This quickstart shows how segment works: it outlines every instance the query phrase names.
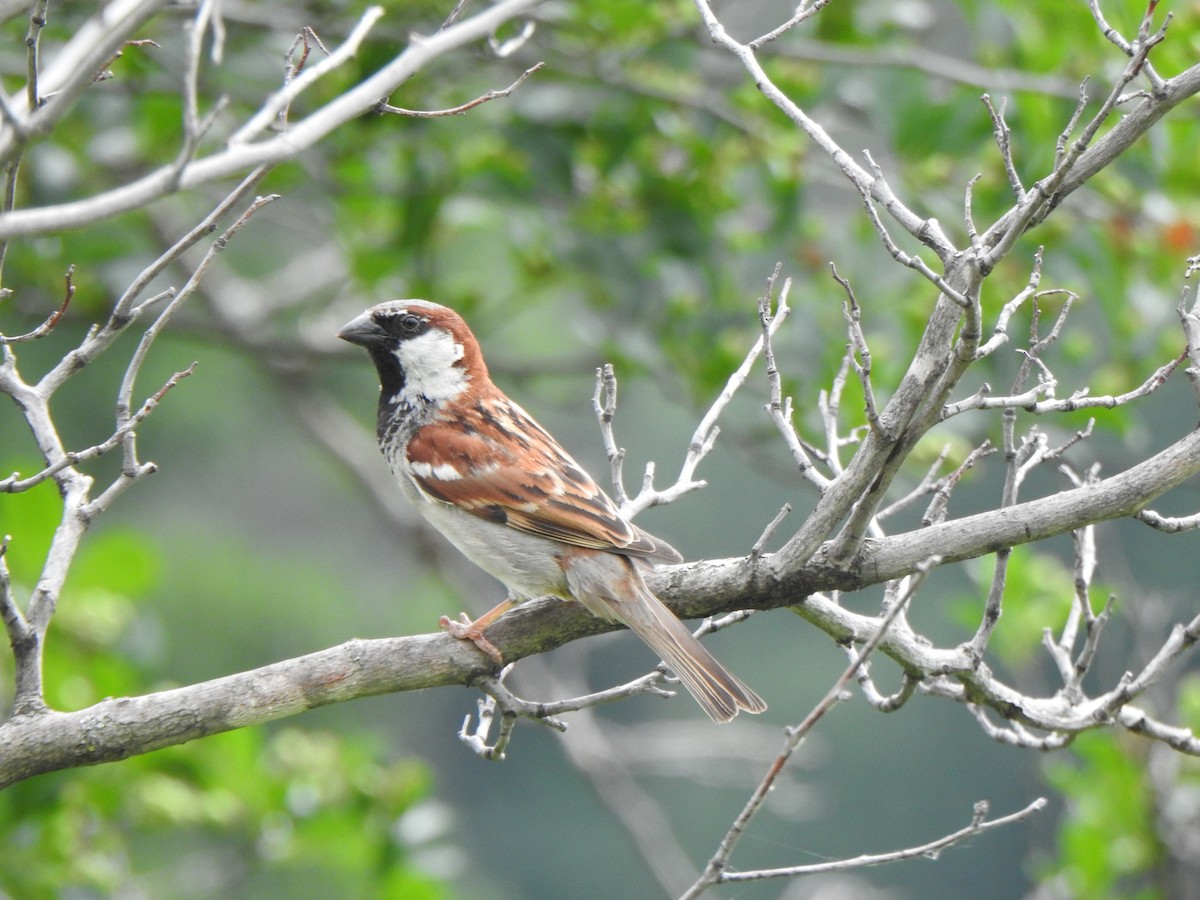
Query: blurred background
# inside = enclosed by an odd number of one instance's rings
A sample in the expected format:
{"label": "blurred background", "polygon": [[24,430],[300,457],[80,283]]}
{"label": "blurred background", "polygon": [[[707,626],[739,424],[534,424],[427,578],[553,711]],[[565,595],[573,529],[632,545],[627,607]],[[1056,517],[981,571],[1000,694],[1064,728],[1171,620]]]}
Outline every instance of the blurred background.
{"label": "blurred background", "polygon": [[[890,260],[850,187],[709,39],[692,4],[611,0],[539,6],[534,32],[507,58],[478,45],[441,58],[388,99],[395,107],[444,110],[508,85],[537,61],[546,65],[509,97],[448,118],[364,116],[267,176],[258,191],[281,194],[236,237],[154,348],[137,384],[141,400],[194,361],[198,364],[139,430],[141,454],[159,467],[96,523],[73,570],[46,648],[49,701],[62,710],[217,677],[360,638],[432,632],[440,615],[489,609],[503,593],[405,509],[374,446],[375,374],[364,355],[332,337],[345,321],[381,299],[423,296],[458,308],[480,339],[495,379],[604,483],[608,468],[591,405],[597,365],[613,363],[620,385],[616,429],[632,491],[649,460],[670,484],[698,421],[759,334],[756,303],[778,262],[795,312],[776,340],[777,357],[804,436],[820,439],[819,395],[829,389],[847,345],[834,263],[859,300],[881,403],[905,369],[935,298],[928,284]],[[503,763],[481,762],[455,736],[478,694],[456,689],[362,700],[97,768],[38,777],[0,793],[0,897],[651,897],[680,891],[707,859],[793,726],[845,668],[844,651],[791,613],[778,609],[711,637],[715,653],[769,701],[766,715],[713,728],[688,699],[638,698],[571,718],[567,734],[522,723]],[[1099,732],[1044,756],[993,742],[964,708],[920,695],[888,717],[856,697],[833,710],[803,747],[734,858],[737,868],[813,863],[918,844],[967,825],[979,799],[1003,816],[1047,795],[1047,811],[930,858],[845,875],[743,886],[721,897],[1164,896],[1191,861],[1177,848],[1198,832],[1179,806],[1196,792],[1195,768],[1143,743]],[[981,93],[1003,106],[1026,185],[1048,172],[1083,79],[1102,98],[1125,59],[1098,31],[1085,4],[844,1],[765,52],[772,76],[851,153],[868,147],[901,198],[964,245],[963,186],[978,173],[972,204],[980,231],[1013,202]],[[1028,282],[1035,248],[1046,247],[1042,287],[1068,288],[1080,297],[1051,356],[1061,395],[1130,391],[1183,347],[1176,314],[1186,255],[1196,253],[1198,121],[1188,108],[1169,119],[1029,236],[987,284],[985,324]],[[173,159],[179,147],[186,11],[169,10],[145,26],[152,45],[128,47],[50,138],[27,149],[15,205],[25,209],[95,194]],[[24,333],[60,305],[69,264],[77,291],[66,318],[46,339],[18,347],[20,371],[32,381],[75,345],[140,271],[223,198],[232,182],[211,185],[75,231],[12,242],[5,262],[0,331]],[[796,529],[815,500],[761,409],[768,396],[760,364],[721,419],[721,440],[699,472],[709,487],[637,520],[693,559],[745,555],[785,501],[794,506],[772,545]],[[1102,526],[1098,602],[1115,595],[1115,617],[1091,676],[1096,690],[1143,666],[1174,622],[1195,615],[1194,539],[1123,523]],[[307,25],[331,48],[354,26],[364,3],[224,3],[223,59],[202,68],[202,113],[229,97],[208,140],[219,144],[279,85],[288,48]],[[1041,632],[1061,625],[1072,596],[1071,543],[1069,536],[1014,552],[1009,595],[988,663],[1021,690],[1045,695],[1058,684]],[[1136,406],[1096,413],[1095,435],[1067,457],[1079,471],[1096,461],[1113,474],[1195,426],[1194,400],[1179,377]],[[616,633],[521,662],[510,684],[526,698],[557,699],[637,677],[657,662],[629,635]],[[112,433],[115,393],[137,338],[131,333],[59,394],[54,413],[68,447],[89,447]],[[913,624],[942,646],[969,639],[977,625],[993,563],[987,559],[938,570],[911,610]],[[355,58],[297,101],[294,116],[349,87],[446,19],[448,5],[414,1],[389,10]],[[0,499],[0,529],[19,598],[33,588],[61,506],[52,484]],[[999,415],[977,413],[947,422],[913,458],[925,467],[948,445],[950,466],[1000,430]],[[16,407],[0,405],[0,472],[35,473],[41,462]],[[1171,723],[1200,720],[1196,675],[1183,667],[1145,704]],[[1169,77],[1196,59],[1197,6],[1182,4],[1154,62]],[[952,498],[952,517],[995,506],[1004,466],[995,456],[973,470]],[[717,8],[740,37],[767,31],[792,13],[790,4],[755,2]],[[25,13],[4,24],[0,68],[8,92],[23,84]],[[969,377],[962,390],[1010,384],[1021,358],[1005,349]],[[50,57],[89,11],[52,5],[42,50]],[[1083,414],[1019,420],[1062,442],[1089,421]],[[861,392],[850,383],[841,402],[844,432],[863,423]],[[1049,467],[1026,484],[1025,499],[1070,486]],[[1121,1],[1107,11],[1113,26],[1132,35],[1142,9]],[[203,244],[159,280],[180,286],[206,248]],[[1157,507],[1170,515],[1196,510],[1192,486]],[[119,470],[115,455],[86,465],[101,485]],[[873,672],[883,690],[899,685],[896,668],[880,658]],[[1010,326],[1013,349],[1027,344],[1029,307]],[[862,612],[878,608],[880,588],[843,600]],[[7,654],[0,675],[6,709],[12,688]],[[1043,334],[1062,301],[1044,306]],[[926,474],[909,471],[897,497]]]}

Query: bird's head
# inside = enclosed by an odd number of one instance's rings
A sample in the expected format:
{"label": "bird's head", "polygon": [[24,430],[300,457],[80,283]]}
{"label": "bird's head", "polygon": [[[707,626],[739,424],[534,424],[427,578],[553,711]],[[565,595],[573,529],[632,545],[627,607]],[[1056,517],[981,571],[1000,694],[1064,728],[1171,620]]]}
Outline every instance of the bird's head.
{"label": "bird's head", "polygon": [[441,406],[457,400],[472,387],[481,388],[488,383],[487,371],[477,341],[460,315],[452,309],[428,301],[411,299],[385,302],[371,308],[345,325],[338,333],[339,338],[364,347],[370,355],[378,372],[382,388],[381,405],[417,407]]}

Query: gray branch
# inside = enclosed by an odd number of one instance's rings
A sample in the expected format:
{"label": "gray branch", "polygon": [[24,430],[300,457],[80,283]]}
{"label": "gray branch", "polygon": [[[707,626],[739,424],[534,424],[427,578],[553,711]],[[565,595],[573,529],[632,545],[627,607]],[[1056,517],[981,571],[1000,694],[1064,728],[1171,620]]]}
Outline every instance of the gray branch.
{"label": "gray branch", "polygon": [[[497,674],[497,666],[483,653],[442,633],[354,642],[220,679],[138,697],[109,699],[76,713],[39,710],[17,715],[0,727],[0,787],[48,771],[116,760],[236,728],[264,723],[328,704],[378,694],[469,684]],[[685,617],[716,615],[733,609],[790,607],[832,637],[865,642],[877,631],[879,619],[850,612],[816,592],[857,589],[912,574],[934,553],[949,563],[1063,533],[1087,524],[1132,514],[1200,470],[1200,432],[1194,432],[1153,457],[1116,476],[1048,497],[865,543],[850,566],[831,565],[825,548],[804,565],[793,565],[785,555],[700,561],[659,571],[652,587],[673,610]],[[1072,705],[1065,697],[1032,698],[1002,684],[965,649],[938,649],[897,621],[878,647],[915,678],[952,677],[964,686],[960,699],[986,705],[1030,726],[1069,732],[1112,723],[1111,696]],[[521,605],[495,624],[488,633],[507,663],[618,627],[592,617],[579,604],[545,600]],[[1153,680],[1145,676],[1125,691],[1115,717],[1125,726],[1154,736],[1155,729],[1183,749],[1199,743],[1188,732],[1152,722],[1144,712],[1126,703]],[[1195,628],[1182,630],[1146,671],[1152,676],[1193,644]]]}

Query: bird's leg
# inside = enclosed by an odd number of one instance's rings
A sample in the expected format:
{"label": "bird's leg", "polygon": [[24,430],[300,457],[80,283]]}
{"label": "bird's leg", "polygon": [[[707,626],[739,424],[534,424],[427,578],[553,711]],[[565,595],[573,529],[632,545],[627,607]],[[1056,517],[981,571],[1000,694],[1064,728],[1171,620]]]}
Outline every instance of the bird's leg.
{"label": "bird's leg", "polygon": [[498,664],[503,664],[503,658],[498,648],[483,635],[484,631],[499,618],[516,604],[516,599],[509,597],[484,614],[472,621],[465,613],[460,613],[459,620],[453,620],[446,616],[440,617],[440,626],[457,639],[469,641],[486,654]]}

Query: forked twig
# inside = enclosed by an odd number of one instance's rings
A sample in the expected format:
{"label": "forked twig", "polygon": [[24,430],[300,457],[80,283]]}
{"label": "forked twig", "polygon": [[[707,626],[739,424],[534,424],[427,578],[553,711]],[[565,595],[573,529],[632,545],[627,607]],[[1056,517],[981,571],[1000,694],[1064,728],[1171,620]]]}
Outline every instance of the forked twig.
{"label": "forked twig", "polygon": [[[674,483],[666,489],[655,489],[653,482],[655,468],[653,463],[648,463],[641,487],[637,495],[620,504],[623,514],[631,517],[650,507],[669,503],[686,493],[704,487],[706,482],[695,478],[696,469],[711,451],[720,432],[716,421],[748,378],[750,370],[770,339],[787,318],[790,311],[786,301],[791,282],[786,280],[781,290],[777,308],[739,366],[730,376],[722,390],[714,400],[694,431],[679,472]],[[611,463],[621,457],[614,437],[607,435],[605,441]],[[768,283],[768,293],[772,293],[780,268],[778,263]],[[604,385],[605,405],[615,397],[615,380],[611,391]],[[601,378],[607,383],[607,376],[601,373]]]}
{"label": "forked twig", "polygon": [[1018,201],[1024,196],[1025,190],[1017,171],[1012,152],[1010,130],[1005,119],[1005,114],[1007,98],[1002,99],[999,111],[994,107],[990,95],[986,93],[980,98],[988,110],[993,123],[993,131],[1009,183],[1015,199]]}
{"label": "forked twig", "polygon": [[614,499],[621,508],[629,502],[623,481],[623,467],[625,456],[625,450],[617,445],[613,426],[617,401],[617,382],[613,366],[607,363],[596,369],[596,386],[593,398],[593,408],[600,428],[602,439],[610,466],[610,477]]}
{"label": "forked twig", "polygon": [[20,493],[42,483],[65,469],[99,457],[115,448],[154,411],[167,392],[177,385],[179,381],[193,374],[198,363],[194,362],[186,369],[176,372],[123,423],[105,440],[83,450],[67,452],[62,458],[33,475],[22,479],[15,473],[6,478],[0,480],[0,493]]}
{"label": "forked twig", "polygon": [[880,422],[871,380],[871,355],[862,328],[862,312],[849,280],[840,276],[835,267],[831,264],[831,274],[834,279],[843,289],[847,296],[847,300],[843,305],[843,317],[847,325],[849,340],[847,358],[858,376],[864,395],[865,416],[869,427],[876,432],[880,431]]}
{"label": "forked twig", "polygon": [[[499,676],[480,678],[476,684],[486,695],[478,701],[476,724],[472,728],[470,715],[466,716],[458,736],[476,755],[488,760],[503,761],[517,720],[521,718],[531,719],[560,732],[569,727],[557,716],[644,694],[649,694],[667,698],[675,696],[674,692],[660,687],[665,671],[661,667],[625,684],[561,701],[537,702],[525,700],[512,692],[504,683],[513,668],[512,663],[502,669]],[[498,717],[500,729],[494,740],[490,735]]]}
{"label": "forked twig", "polygon": [[792,398],[782,398],[782,377],[776,361],[772,339],[780,321],[788,315],[787,297],[790,290],[790,279],[785,281],[778,304],[772,313],[772,303],[775,292],[775,286],[781,267],[778,263],[768,280],[767,290],[759,300],[759,318],[762,344],[769,394],[766,412],[784,441],[802,477],[822,491],[828,486],[828,479],[817,471],[794,424]]}

